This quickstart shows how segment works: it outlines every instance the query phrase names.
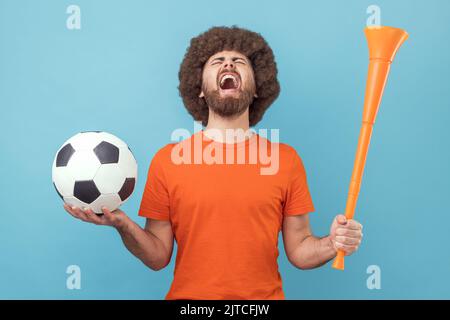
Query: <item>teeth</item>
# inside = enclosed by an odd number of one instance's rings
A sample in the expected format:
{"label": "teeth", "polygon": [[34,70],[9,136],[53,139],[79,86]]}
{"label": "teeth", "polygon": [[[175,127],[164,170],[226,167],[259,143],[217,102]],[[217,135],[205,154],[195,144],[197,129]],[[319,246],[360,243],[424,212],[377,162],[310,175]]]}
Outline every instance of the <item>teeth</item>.
{"label": "teeth", "polygon": [[234,83],[235,87],[237,87],[237,81],[235,77],[234,76],[230,74],[226,74],[226,75],[222,77],[220,84],[223,85],[223,84],[226,79],[232,79]]}

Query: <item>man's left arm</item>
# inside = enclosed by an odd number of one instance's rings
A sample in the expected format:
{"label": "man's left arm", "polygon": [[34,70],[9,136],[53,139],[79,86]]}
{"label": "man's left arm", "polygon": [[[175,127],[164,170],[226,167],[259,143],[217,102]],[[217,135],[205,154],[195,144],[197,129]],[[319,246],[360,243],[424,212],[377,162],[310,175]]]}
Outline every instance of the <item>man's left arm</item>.
{"label": "man's left arm", "polygon": [[307,213],[300,215],[293,215],[285,216],[283,222],[283,240],[286,253],[289,261],[298,268],[303,269],[312,269],[323,265],[335,257],[338,249],[344,250],[346,255],[350,255],[357,250],[361,242],[362,236],[362,225],[358,222],[354,220],[347,220],[344,215],[338,215],[334,220],[330,229],[330,235],[322,238],[315,237],[310,230],[309,217]]}

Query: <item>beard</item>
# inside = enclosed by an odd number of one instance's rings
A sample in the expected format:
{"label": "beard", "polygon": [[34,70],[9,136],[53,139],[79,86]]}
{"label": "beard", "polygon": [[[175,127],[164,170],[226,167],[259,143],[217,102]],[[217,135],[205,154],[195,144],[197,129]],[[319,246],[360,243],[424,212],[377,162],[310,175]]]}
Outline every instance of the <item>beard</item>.
{"label": "beard", "polygon": [[205,88],[203,90],[205,96],[205,100],[209,108],[215,113],[224,118],[235,118],[244,113],[253,101],[255,90],[254,88],[241,90],[240,89],[238,97],[229,96],[225,97],[220,96],[220,90],[209,90]]}

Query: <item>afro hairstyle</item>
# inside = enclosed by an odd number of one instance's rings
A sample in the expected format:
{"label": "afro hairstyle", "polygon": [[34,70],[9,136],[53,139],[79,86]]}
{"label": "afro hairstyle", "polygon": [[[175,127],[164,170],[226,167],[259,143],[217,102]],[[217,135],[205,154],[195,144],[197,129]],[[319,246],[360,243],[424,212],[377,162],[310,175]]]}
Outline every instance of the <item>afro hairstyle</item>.
{"label": "afro hairstyle", "polygon": [[280,87],[277,77],[277,68],[273,53],[270,47],[263,37],[259,34],[236,26],[230,27],[213,27],[196,37],[192,38],[183,60],[181,64],[178,76],[180,81],[178,89],[181,97],[186,108],[196,121],[201,121],[203,126],[207,125],[209,109],[204,99],[199,97],[202,87],[202,75],[204,65],[212,55],[222,51],[237,51],[244,55],[250,60],[254,72],[257,96],[249,107],[249,122],[250,126],[256,125],[262,118],[265,112],[278,96],[280,91]]}

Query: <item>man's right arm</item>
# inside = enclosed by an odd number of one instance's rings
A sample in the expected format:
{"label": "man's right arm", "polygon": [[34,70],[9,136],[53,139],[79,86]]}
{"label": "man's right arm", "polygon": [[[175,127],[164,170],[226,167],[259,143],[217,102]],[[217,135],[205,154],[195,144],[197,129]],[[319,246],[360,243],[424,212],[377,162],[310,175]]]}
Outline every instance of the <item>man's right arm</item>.
{"label": "man's right arm", "polygon": [[126,216],[125,222],[116,228],[118,231],[125,245],[130,252],[141,260],[147,266],[156,271],[161,269],[168,265],[172,256],[173,242],[173,235],[170,221],[157,220],[153,219],[147,219],[146,225],[143,229]]}
{"label": "man's right arm", "polygon": [[170,262],[173,246],[173,238],[174,238],[170,221],[150,219],[148,219],[144,228],[142,228],[134,222],[122,211],[118,209],[112,213],[106,208],[102,208],[103,215],[99,216],[89,209],[84,211],[76,207],[71,207],[65,204],[64,207],[66,211],[76,218],[81,220],[99,225],[106,225],[114,227],[119,233],[127,249],[147,266],[155,271],[164,268]]}

